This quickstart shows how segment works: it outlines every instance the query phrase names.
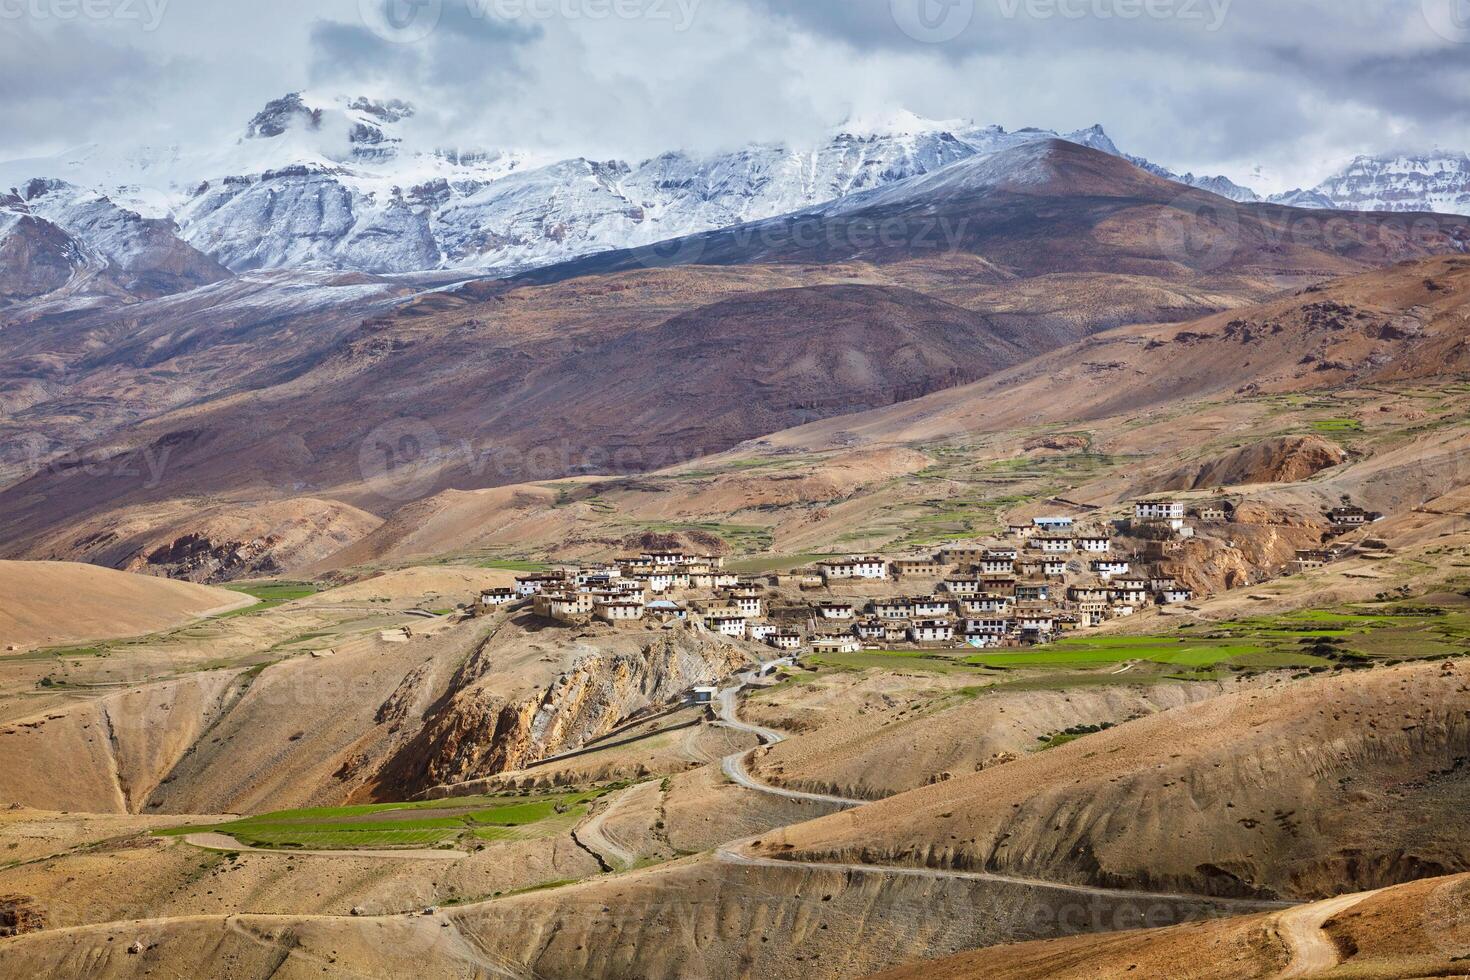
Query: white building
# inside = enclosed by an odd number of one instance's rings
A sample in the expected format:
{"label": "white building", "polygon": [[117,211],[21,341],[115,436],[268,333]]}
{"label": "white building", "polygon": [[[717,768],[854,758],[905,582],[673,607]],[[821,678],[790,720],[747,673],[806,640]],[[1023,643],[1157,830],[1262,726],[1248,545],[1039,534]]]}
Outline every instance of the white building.
{"label": "white building", "polygon": [[609,599],[595,603],[593,612],[596,618],[613,623],[640,620],[644,612],[644,605],[641,600],[625,599]]}
{"label": "white building", "polygon": [[861,642],[854,636],[825,636],[812,639],[812,647],[815,652],[842,653],[849,653],[861,651]]}
{"label": "white building", "polygon": [[480,604],[484,606],[501,606],[515,601],[517,597],[515,590],[508,588],[500,588],[481,591]]}
{"label": "white building", "polygon": [[1186,514],[1184,502],[1167,499],[1137,500],[1134,505],[1134,517],[1136,521],[1143,523],[1164,524],[1177,531],[1184,526]]}
{"label": "white building", "polygon": [[735,638],[745,638],[747,630],[747,622],[744,617],[728,616],[711,616],[706,621],[706,626],[714,633]]}
{"label": "white building", "polygon": [[1075,539],[1078,549],[1084,552],[1102,554],[1110,552],[1111,546],[1111,538],[1104,536],[1080,536]]}
{"label": "white building", "polygon": [[1034,537],[1031,542],[1046,554],[1072,553],[1074,549],[1073,538],[1062,536],[1049,535]]}
{"label": "white building", "polygon": [[1175,588],[1171,588],[1161,591],[1160,596],[1162,602],[1166,604],[1175,604],[1188,602],[1192,597],[1192,593],[1189,589]]}
{"label": "white building", "polygon": [[849,579],[887,580],[889,576],[888,565],[885,559],[872,556],[822,563],[821,567],[825,578],[829,580]]}
{"label": "white building", "polygon": [[855,616],[855,611],[853,605],[841,603],[822,603],[817,607],[820,617],[826,620],[841,621],[852,620]]}
{"label": "white building", "polygon": [[1096,560],[1091,563],[1092,571],[1106,581],[1115,576],[1128,574],[1131,568],[1129,561],[1117,560]]}
{"label": "white building", "polygon": [[874,613],[881,619],[891,620],[911,618],[914,614],[914,608],[911,601],[904,599],[894,599],[892,600],[874,600],[871,604]]}
{"label": "white building", "polygon": [[916,598],[913,603],[913,616],[931,618],[951,615],[953,608],[950,601],[932,597]]}
{"label": "white building", "polygon": [[910,627],[909,634],[912,641],[917,643],[952,642],[954,638],[954,624],[947,620],[921,620],[916,622]]}
{"label": "white building", "polygon": [[766,642],[773,635],[779,632],[779,628],[772,624],[748,624],[747,634],[750,639],[761,642]]}

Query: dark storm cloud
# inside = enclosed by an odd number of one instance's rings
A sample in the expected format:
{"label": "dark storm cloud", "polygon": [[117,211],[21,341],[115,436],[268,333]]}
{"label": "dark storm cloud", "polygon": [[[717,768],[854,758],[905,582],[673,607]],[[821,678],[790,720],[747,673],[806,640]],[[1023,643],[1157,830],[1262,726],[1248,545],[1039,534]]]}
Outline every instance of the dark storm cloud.
{"label": "dark storm cloud", "polygon": [[[536,25],[527,26],[505,21],[477,2],[460,0],[432,7],[433,23],[421,39],[414,34],[409,42],[373,29],[377,21],[319,21],[311,26],[310,73],[313,83],[367,80],[412,82],[451,85],[474,81],[489,73],[505,73],[515,68],[519,50],[543,37],[542,29]],[[384,0],[385,7],[403,0]]]}
{"label": "dark storm cloud", "polygon": [[1454,16],[1469,0],[644,0],[369,0],[252,0],[172,0],[154,32],[130,23],[58,23],[53,16],[5,20],[6,4],[52,5],[65,0],[0,0],[0,88],[8,101],[0,158],[85,142],[134,136],[229,146],[264,102],[300,88],[321,88],[320,95],[371,94],[412,100],[423,137],[492,148],[528,147],[551,153],[633,157],[678,147],[698,152],[769,139],[814,139],[846,117],[881,118],[905,108],[925,117],[1069,130],[1101,121],[1121,147],[1175,168],[1258,178],[1267,190],[1317,181],[1355,155],[1430,146],[1470,147],[1470,20]]}

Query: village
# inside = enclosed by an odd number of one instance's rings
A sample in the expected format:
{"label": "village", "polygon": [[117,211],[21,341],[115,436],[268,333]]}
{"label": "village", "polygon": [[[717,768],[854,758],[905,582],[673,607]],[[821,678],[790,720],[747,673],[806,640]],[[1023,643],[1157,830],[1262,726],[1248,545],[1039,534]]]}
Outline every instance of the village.
{"label": "village", "polygon": [[[651,551],[605,563],[562,568],[517,577],[515,586],[482,591],[475,611],[482,614],[518,603],[549,624],[585,625],[597,622],[625,628],[655,629],[683,625],[723,636],[763,643],[785,654],[858,652],[864,649],[982,649],[1033,646],[1154,607],[1184,605],[1196,596],[1158,568],[1184,539],[1192,538],[1198,525],[1228,523],[1233,505],[1223,499],[1190,505],[1175,499],[1153,498],[1133,502],[1130,516],[1108,522],[1084,521],[1072,516],[1044,516],[1011,525],[995,540],[946,544],[931,554],[897,556],[865,555],[829,558],[806,567],[760,575],[742,575],[727,569],[723,556]],[[1348,550],[1337,545],[1299,552],[1283,571],[1295,575],[1343,557]],[[1336,535],[1361,527],[1378,516],[1346,505],[1326,512]]]}

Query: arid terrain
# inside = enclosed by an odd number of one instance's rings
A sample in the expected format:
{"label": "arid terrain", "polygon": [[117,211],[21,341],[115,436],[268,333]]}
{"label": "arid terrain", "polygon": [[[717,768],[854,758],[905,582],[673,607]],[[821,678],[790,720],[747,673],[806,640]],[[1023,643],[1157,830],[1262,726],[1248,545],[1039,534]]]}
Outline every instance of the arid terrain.
{"label": "arid terrain", "polygon": [[[502,281],[260,273],[128,293],[111,283],[79,309],[10,303],[0,330],[0,735],[0,977],[708,977],[1455,976],[1470,970],[1470,272],[1463,218],[1348,214],[1332,233],[1285,207],[1227,202],[1074,144],[1039,142],[791,217],[684,240],[663,265],[614,251]],[[866,243],[864,228],[941,221],[954,234],[944,249]],[[944,618],[885,633],[884,608],[938,603]],[[987,635],[983,603],[1046,626]],[[40,251],[17,280],[46,278]]]}

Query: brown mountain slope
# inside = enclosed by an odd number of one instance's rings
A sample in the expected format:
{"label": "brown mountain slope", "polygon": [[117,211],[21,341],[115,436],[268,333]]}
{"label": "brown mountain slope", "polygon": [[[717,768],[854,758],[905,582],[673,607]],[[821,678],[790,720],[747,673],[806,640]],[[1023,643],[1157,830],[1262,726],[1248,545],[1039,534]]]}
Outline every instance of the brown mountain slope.
{"label": "brown mountain slope", "polygon": [[1234,694],[1160,713],[1011,763],[785,830],[763,842],[763,851],[775,857],[988,870],[1072,882],[1205,893],[1312,898],[1347,888],[1369,888],[1470,867],[1470,665],[1444,663],[1377,669]]}
{"label": "brown mountain slope", "polygon": [[[0,539],[7,554],[69,554],[87,534],[57,543],[55,529],[106,523],[118,509],[216,495],[245,504],[303,493],[340,500],[378,515],[439,491],[539,481],[578,473],[643,472],[801,423],[899,401],[982,376],[1119,322],[1171,320],[1259,298],[1280,288],[1460,246],[1461,219],[1363,215],[1329,227],[1289,209],[1247,208],[1159,180],[1115,158],[1068,144],[1047,144],[936,173],[933,179],[711,239],[696,264],[662,267],[647,256],[611,256],[514,283],[484,282],[421,295],[384,315],[384,287],[341,294],[352,317],[314,308],[300,295],[267,320],[248,317],[206,330],[214,311],[174,304],[168,322],[50,323],[43,342],[16,349],[22,366],[0,381],[26,416],[7,427],[16,470],[55,464],[0,494]],[[75,481],[76,462],[157,457],[168,451],[164,478],[109,473],[105,481]],[[1039,411],[1069,404],[1048,392],[1025,401]],[[1111,392],[1126,391],[1116,375],[1105,379]]]}
{"label": "brown mountain slope", "polygon": [[1451,216],[1311,212],[1263,204],[1244,205],[1154,176],[1117,157],[1063,140],[1034,143],[961,161],[927,175],[796,214],[678,240],[654,248],[603,253],[527,274],[525,281],[546,282],[662,264],[706,264],[870,261],[881,265],[950,252],[983,256],[991,264],[1020,277],[1079,272],[1147,275],[1174,280],[1200,275],[1247,275],[1274,279],[1282,285],[1362,270],[1398,260],[1457,250],[1470,240],[1470,221]]}
{"label": "brown mountain slope", "polygon": [[[1413,976],[1461,976],[1470,950],[1470,876],[1462,875],[1411,882],[1359,897],[1330,900],[1285,912],[1192,923],[1161,929],[1081,936],[981,949],[942,959],[914,964],[873,975],[882,980],[967,980],[971,978],[1117,978],[1147,976],[1187,976],[1207,980],[1325,972],[1340,963],[1345,976],[1386,979]],[[1282,974],[1290,966],[1300,973]]]}
{"label": "brown mountain slope", "polygon": [[58,646],[92,640],[146,633],[183,623],[202,615],[251,604],[250,597],[224,590],[166,581],[80,564],[57,562],[28,562],[0,561],[0,594],[6,598],[0,609],[0,654],[8,647]]}
{"label": "brown mountain slope", "polygon": [[1470,370],[1470,323],[1463,314],[1470,301],[1470,257],[1446,256],[1402,264],[1308,288],[1288,297],[1178,325],[1125,327],[1101,333],[970,385],[936,393],[906,404],[817,423],[767,438],[776,447],[814,449],[864,442],[932,440],[964,432],[987,431],[1137,412],[1179,400],[1229,396],[1237,392],[1260,394],[1300,392],[1392,380],[1455,377]]}

